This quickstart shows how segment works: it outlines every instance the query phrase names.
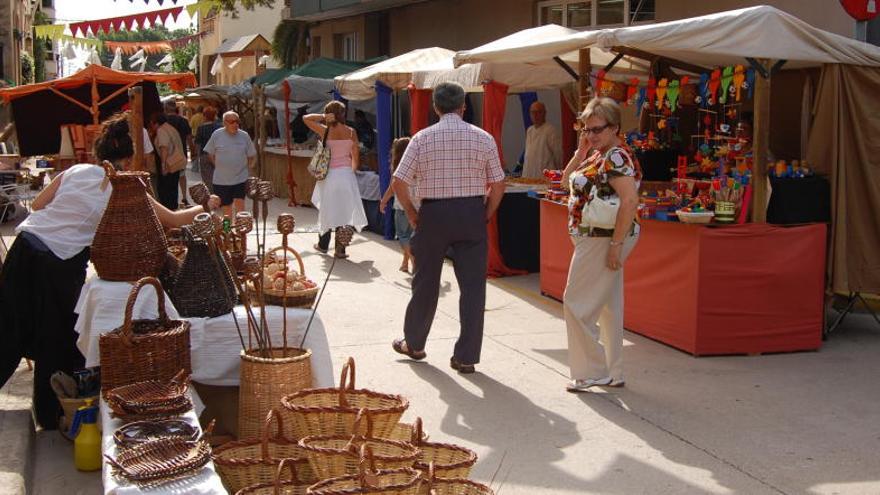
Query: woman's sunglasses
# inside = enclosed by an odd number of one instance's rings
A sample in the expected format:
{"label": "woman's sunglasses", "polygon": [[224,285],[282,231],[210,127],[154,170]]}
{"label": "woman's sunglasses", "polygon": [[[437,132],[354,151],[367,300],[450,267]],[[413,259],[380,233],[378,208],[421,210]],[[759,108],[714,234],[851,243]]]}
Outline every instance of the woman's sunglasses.
{"label": "woman's sunglasses", "polygon": [[591,127],[587,127],[583,124],[579,122],[575,122],[573,126],[574,130],[577,131],[582,132],[586,134],[598,134],[602,132],[607,128],[611,126],[611,124],[607,124],[600,126]]}

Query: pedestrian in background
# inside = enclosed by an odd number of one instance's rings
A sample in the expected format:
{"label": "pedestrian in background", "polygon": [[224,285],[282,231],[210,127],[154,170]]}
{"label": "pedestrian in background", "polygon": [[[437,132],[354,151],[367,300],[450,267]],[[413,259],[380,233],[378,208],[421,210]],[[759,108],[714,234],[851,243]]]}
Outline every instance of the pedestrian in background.
{"label": "pedestrian in background", "polygon": [[[602,97],[591,100],[579,117],[580,135],[578,149],[563,172],[562,184],[568,184],[570,189],[568,229],[575,247],[563,299],[563,308],[568,338],[571,380],[567,386],[568,391],[581,392],[595,386],[624,386],[622,363],[623,335],[623,265],[638,240],[639,226],[637,222],[638,192],[641,171],[637,160],[620,137],[621,115],[619,105],[610,98]],[[581,224],[583,208],[595,200],[611,200],[619,203],[614,229],[593,228]]]}
{"label": "pedestrian in background", "polygon": [[250,172],[254,174],[254,165],[256,154],[256,150],[252,140],[246,131],[240,129],[240,117],[235,111],[227,111],[223,116],[223,128],[214,131],[205,146],[205,151],[214,165],[213,184],[214,191],[220,198],[224,213],[228,217],[233,217],[236,212],[244,211],[245,184]]}
{"label": "pedestrian in background", "polygon": [[[179,115],[179,110],[176,102],[172,100],[167,100],[164,105],[167,121],[178,133],[180,140],[184,144],[183,153],[184,157],[188,157],[187,150],[191,151],[192,156],[195,156],[195,146],[189,121],[185,118]],[[189,204],[187,198],[187,182],[185,170],[185,163],[184,168],[178,176],[178,182],[180,190],[181,203],[188,208]]]}
{"label": "pedestrian in background", "polygon": [[217,130],[223,128],[223,124],[217,119],[215,108],[209,106],[203,110],[204,122],[200,125],[196,131],[194,140],[198,150],[199,171],[203,182],[213,194],[213,178],[215,166],[211,160],[211,156],[204,150],[212,134]]}
{"label": "pedestrian in background", "polygon": [[[427,357],[424,349],[437,307],[442,269],[447,250],[451,247],[455,252],[454,269],[461,293],[459,305],[461,328],[450,363],[451,367],[462,373],[473,373],[480,360],[485,308],[487,260],[487,234],[486,225],[499,206],[504,192],[504,175],[494,138],[486,132],[464,121],[465,91],[459,84],[443,82],[433,90],[433,105],[441,121],[414,135],[394,175],[392,186],[405,211],[410,224],[416,230],[410,243],[415,264],[411,298],[406,311],[404,326],[404,338],[393,341],[394,350],[418,361]],[[414,188],[422,206],[417,210],[410,194],[410,187]]]}
{"label": "pedestrian in background", "polygon": [[158,185],[157,196],[161,204],[170,210],[177,210],[179,206],[178,195],[179,174],[185,169],[187,161],[183,145],[175,128],[168,122],[166,114],[156,113],[151,117],[151,126],[154,133],[154,147],[158,156]]}
{"label": "pedestrian in background", "polygon": [[[318,252],[328,253],[331,232],[343,226],[351,226],[359,230],[368,225],[355,174],[360,162],[360,155],[356,131],[345,124],[346,108],[344,104],[338,101],[332,101],[325,105],[324,114],[310,114],[303,117],[303,122],[322,139],[326,139],[324,146],[330,149],[329,171],[325,179],[317,182],[311,200],[314,206],[319,210],[318,217],[320,234],[318,242],[314,247]],[[345,247],[337,242],[335,246],[334,255],[338,258],[348,258]]]}
{"label": "pedestrian in background", "polygon": [[[410,243],[413,231],[401,202],[395,198],[393,205],[393,218],[396,236],[403,252],[403,259],[399,270],[402,272],[410,273],[410,263],[412,263],[414,271],[415,263],[411,251]],[[409,137],[403,137],[393,140],[391,152],[391,163],[392,173],[396,170],[410,141]],[[386,212],[387,204],[394,195],[392,187],[389,187],[381,199],[379,207],[381,214]],[[419,207],[419,202],[411,190],[411,199],[417,211]]]}

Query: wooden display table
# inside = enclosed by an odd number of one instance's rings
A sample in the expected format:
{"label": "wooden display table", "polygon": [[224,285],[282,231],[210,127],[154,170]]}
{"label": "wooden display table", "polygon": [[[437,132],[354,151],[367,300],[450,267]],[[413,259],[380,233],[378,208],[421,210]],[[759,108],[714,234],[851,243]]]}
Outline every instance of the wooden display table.
{"label": "wooden display table", "polygon": [[[275,195],[282,198],[288,198],[287,172],[287,163],[286,148],[272,147],[267,147],[263,149],[262,159],[262,178],[269,181],[273,184]],[[297,203],[301,205],[312,205],[311,198],[316,181],[307,171],[307,167],[314,153],[310,150],[291,150],[291,162],[293,176],[296,186],[294,190]]]}
{"label": "wooden display table", "polygon": [[[713,227],[647,220],[642,222],[640,240],[625,265],[625,328],[695,355],[745,354],[813,350],[820,348],[824,317],[824,284],[826,249],[826,225],[816,224],[789,228],[759,224]],[[541,293],[557,299],[562,299],[573,248],[566,229],[567,211],[565,205],[541,200]]]}

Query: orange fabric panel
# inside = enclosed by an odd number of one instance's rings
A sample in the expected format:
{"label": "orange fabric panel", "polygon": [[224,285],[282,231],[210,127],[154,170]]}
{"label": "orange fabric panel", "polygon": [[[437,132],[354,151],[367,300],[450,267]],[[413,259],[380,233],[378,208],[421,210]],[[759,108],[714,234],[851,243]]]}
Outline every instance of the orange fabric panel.
{"label": "orange fabric panel", "polygon": [[561,125],[563,160],[562,165],[563,169],[567,165],[568,161],[573,155],[577,146],[577,135],[573,128],[576,118],[563,93],[560,91]]}
{"label": "orange fabric panel", "polygon": [[506,107],[508,86],[498,82],[491,81],[483,85],[484,91],[482,116],[483,128],[486,132],[492,135],[495,140],[498,150],[500,161],[504,166],[504,157],[502,145],[503,125]]}
{"label": "orange fabric panel", "polygon": [[414,136],[419,131],[427,127],[429,120],[429,114],[432,108],[432,89],[416,89],[414,85],[410,83],[408,90],[410,101],[411,112],[410,127],[410,136]]}
{"label": "orange fabric panel", "polygon": [[570,261],[573,254],[573,245],[567,232],[567,207],[545,200],[540,200],[540,287],[541,293],[561,301],[564,293]]}

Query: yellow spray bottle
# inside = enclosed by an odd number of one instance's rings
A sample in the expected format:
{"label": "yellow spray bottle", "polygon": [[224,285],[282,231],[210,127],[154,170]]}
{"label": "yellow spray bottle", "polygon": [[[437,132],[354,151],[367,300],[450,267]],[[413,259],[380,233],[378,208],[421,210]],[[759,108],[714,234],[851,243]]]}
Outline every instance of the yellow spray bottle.
{"label": "yellow spray bottle", "polygon": [[74,416],[71,427],[70,436],[74,438],[74,460],[76,468],[81,471],[95,471],[101,469],[102,465],[101,444],[101,436],[97,426],[98,416],[98,407],[93,404],[93,399],[86,400],[86,405],[79,407]]}

